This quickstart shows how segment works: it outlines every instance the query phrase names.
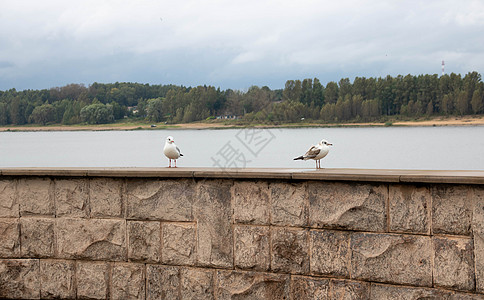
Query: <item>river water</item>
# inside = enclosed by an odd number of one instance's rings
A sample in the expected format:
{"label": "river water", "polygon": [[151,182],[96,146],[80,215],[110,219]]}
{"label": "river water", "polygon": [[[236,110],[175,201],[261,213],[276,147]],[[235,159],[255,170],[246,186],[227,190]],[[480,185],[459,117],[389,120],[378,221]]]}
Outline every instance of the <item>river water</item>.
{"label": "river water", "polygon": [[293,161],[294,157],[304,154],[309,147],[324,138],[334,144],[327,157],[322,160],[321,167],[334,168],[408,169],[451,170],[484,170],[484,126],[467,127],[391,127],[335,128],[259,129],[187,130],[103,131],[8,132],[0,132],[0,167],[164,167],[169,164],[162,151],[166,137],[171,135],[184,155],[178,162],[178,167],[259,167],[314,168],[314,161]]}

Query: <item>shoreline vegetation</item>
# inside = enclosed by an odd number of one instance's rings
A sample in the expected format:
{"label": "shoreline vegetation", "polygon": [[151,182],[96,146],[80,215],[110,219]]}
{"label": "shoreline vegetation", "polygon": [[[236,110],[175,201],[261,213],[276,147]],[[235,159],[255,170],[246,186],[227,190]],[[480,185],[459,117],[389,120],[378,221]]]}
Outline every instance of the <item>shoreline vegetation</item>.
{"label": "shoreline vegetation", "polygon": [[246,123],[239,120],[222,121],[218,120],[205,121],[175,124],[156,123],[136,122],[119,122],[107,124],[91,125],[87,124],[67,125],[47,125],[43,126],[30,124],[22,125],[8,125],[0,126],[0,132],[19,131],[23,132],[36,131],[102,131],[117,130],[121,131],[126,130],[173,130],[194,129],[198,130],[207,129],[233,129],[250,127],[267,128],[315,128],[319,127],[323,128],[340,127],[379,127],[402,126],[414,127],[425,126],[484,126],[484,115],[472,115],[470,116],[453,116],[426,118],[410,120],[388,120],[384,122],[364,122],[352,123],[348,122],[340,123],[324,123],[312,122],[284,123],[278,124],[274,123],[260,124]]}
{"label": "shoreline vegetation", "polygon": [[390,76],[374,78],[357,77],[352,81],[348,78],[341,78],[339,82],[331,81],[323,85],[319,79],[287,80],[283,89],[272,89],[266,86],[252,86],[246,90],[222,89],[207,85],[192,87],[172,85],[132,83],[128,82],[80,84],[69,84],[65,86],[39,90],[11,90],[0,91],[0,127],[12,130],[93,130],[117,130],[179,128],[226,128],[254,126],[263,127],[396,126],[461,125],[478,122],[473,119],[464,120],[464,116],[484,116],[484,83],[480,74],[474,71],[463,76],[453,73],[440,76],[436,74]]}

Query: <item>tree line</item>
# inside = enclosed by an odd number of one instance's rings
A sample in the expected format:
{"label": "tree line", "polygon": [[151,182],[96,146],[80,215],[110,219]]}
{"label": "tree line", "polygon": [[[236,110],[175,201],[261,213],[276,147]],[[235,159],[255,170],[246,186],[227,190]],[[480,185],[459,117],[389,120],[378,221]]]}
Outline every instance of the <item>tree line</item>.
{"label": "tree line", "polygon": [[135,83],[94,83],[86,87],[81,84],[74,84],[48,89],[19,91],[12,89],[0,92],[0,125],[46,124],[95,124],[110,123],[121,119],[130,118],[151,122],[184,123],[217,118],[236,117],[247,122],[299,122],[303,120],[329,123],[355,121],[367,121],[384,120],[390,117],[401,117],[416,118],[426,116],[439,116],[484,114],[484,85],[478,72],[470,72],[464,76],[452,73],[441,76],[435,75],[422,75],[390,76],[375,78],[356,77],[352,82],[347,78],[329,82],[325,86],[317,79],[287,80],[283,89],[272,90],[266,86],[262,87],[254,86],[245,91],[228,89],[224,90],[210,86],[187,87],[174,85],[154,85]]}

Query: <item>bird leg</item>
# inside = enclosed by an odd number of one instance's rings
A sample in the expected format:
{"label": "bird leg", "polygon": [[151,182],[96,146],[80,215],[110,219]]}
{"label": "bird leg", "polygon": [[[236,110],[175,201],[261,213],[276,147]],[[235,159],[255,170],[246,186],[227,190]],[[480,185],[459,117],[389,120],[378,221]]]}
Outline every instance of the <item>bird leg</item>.
{"label": "bird leg", "polygon": [[171,159],[169,159],[169,168],[171,168]]}
{"label": "bird leg", "polygon": [[175,169],[177,167],[176,164],[176,159],[174,160],[175,166],[174,165]]}

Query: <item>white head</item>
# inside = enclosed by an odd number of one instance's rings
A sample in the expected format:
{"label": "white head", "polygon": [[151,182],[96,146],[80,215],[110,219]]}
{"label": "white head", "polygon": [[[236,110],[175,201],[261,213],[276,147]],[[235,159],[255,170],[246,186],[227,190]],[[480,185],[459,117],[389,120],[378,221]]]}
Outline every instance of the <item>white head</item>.
{"label": "white head", "polygon": [[168,136],[166,139],[166,143],[171,143],[169,144],[174,143],[174,138],[172,136]]}
{"label": "white head", "polygon": [[319,144],[322,145],[328,146],[332,146],[332,144],[327,141],[323,139],[324,140],[321,140]]}

